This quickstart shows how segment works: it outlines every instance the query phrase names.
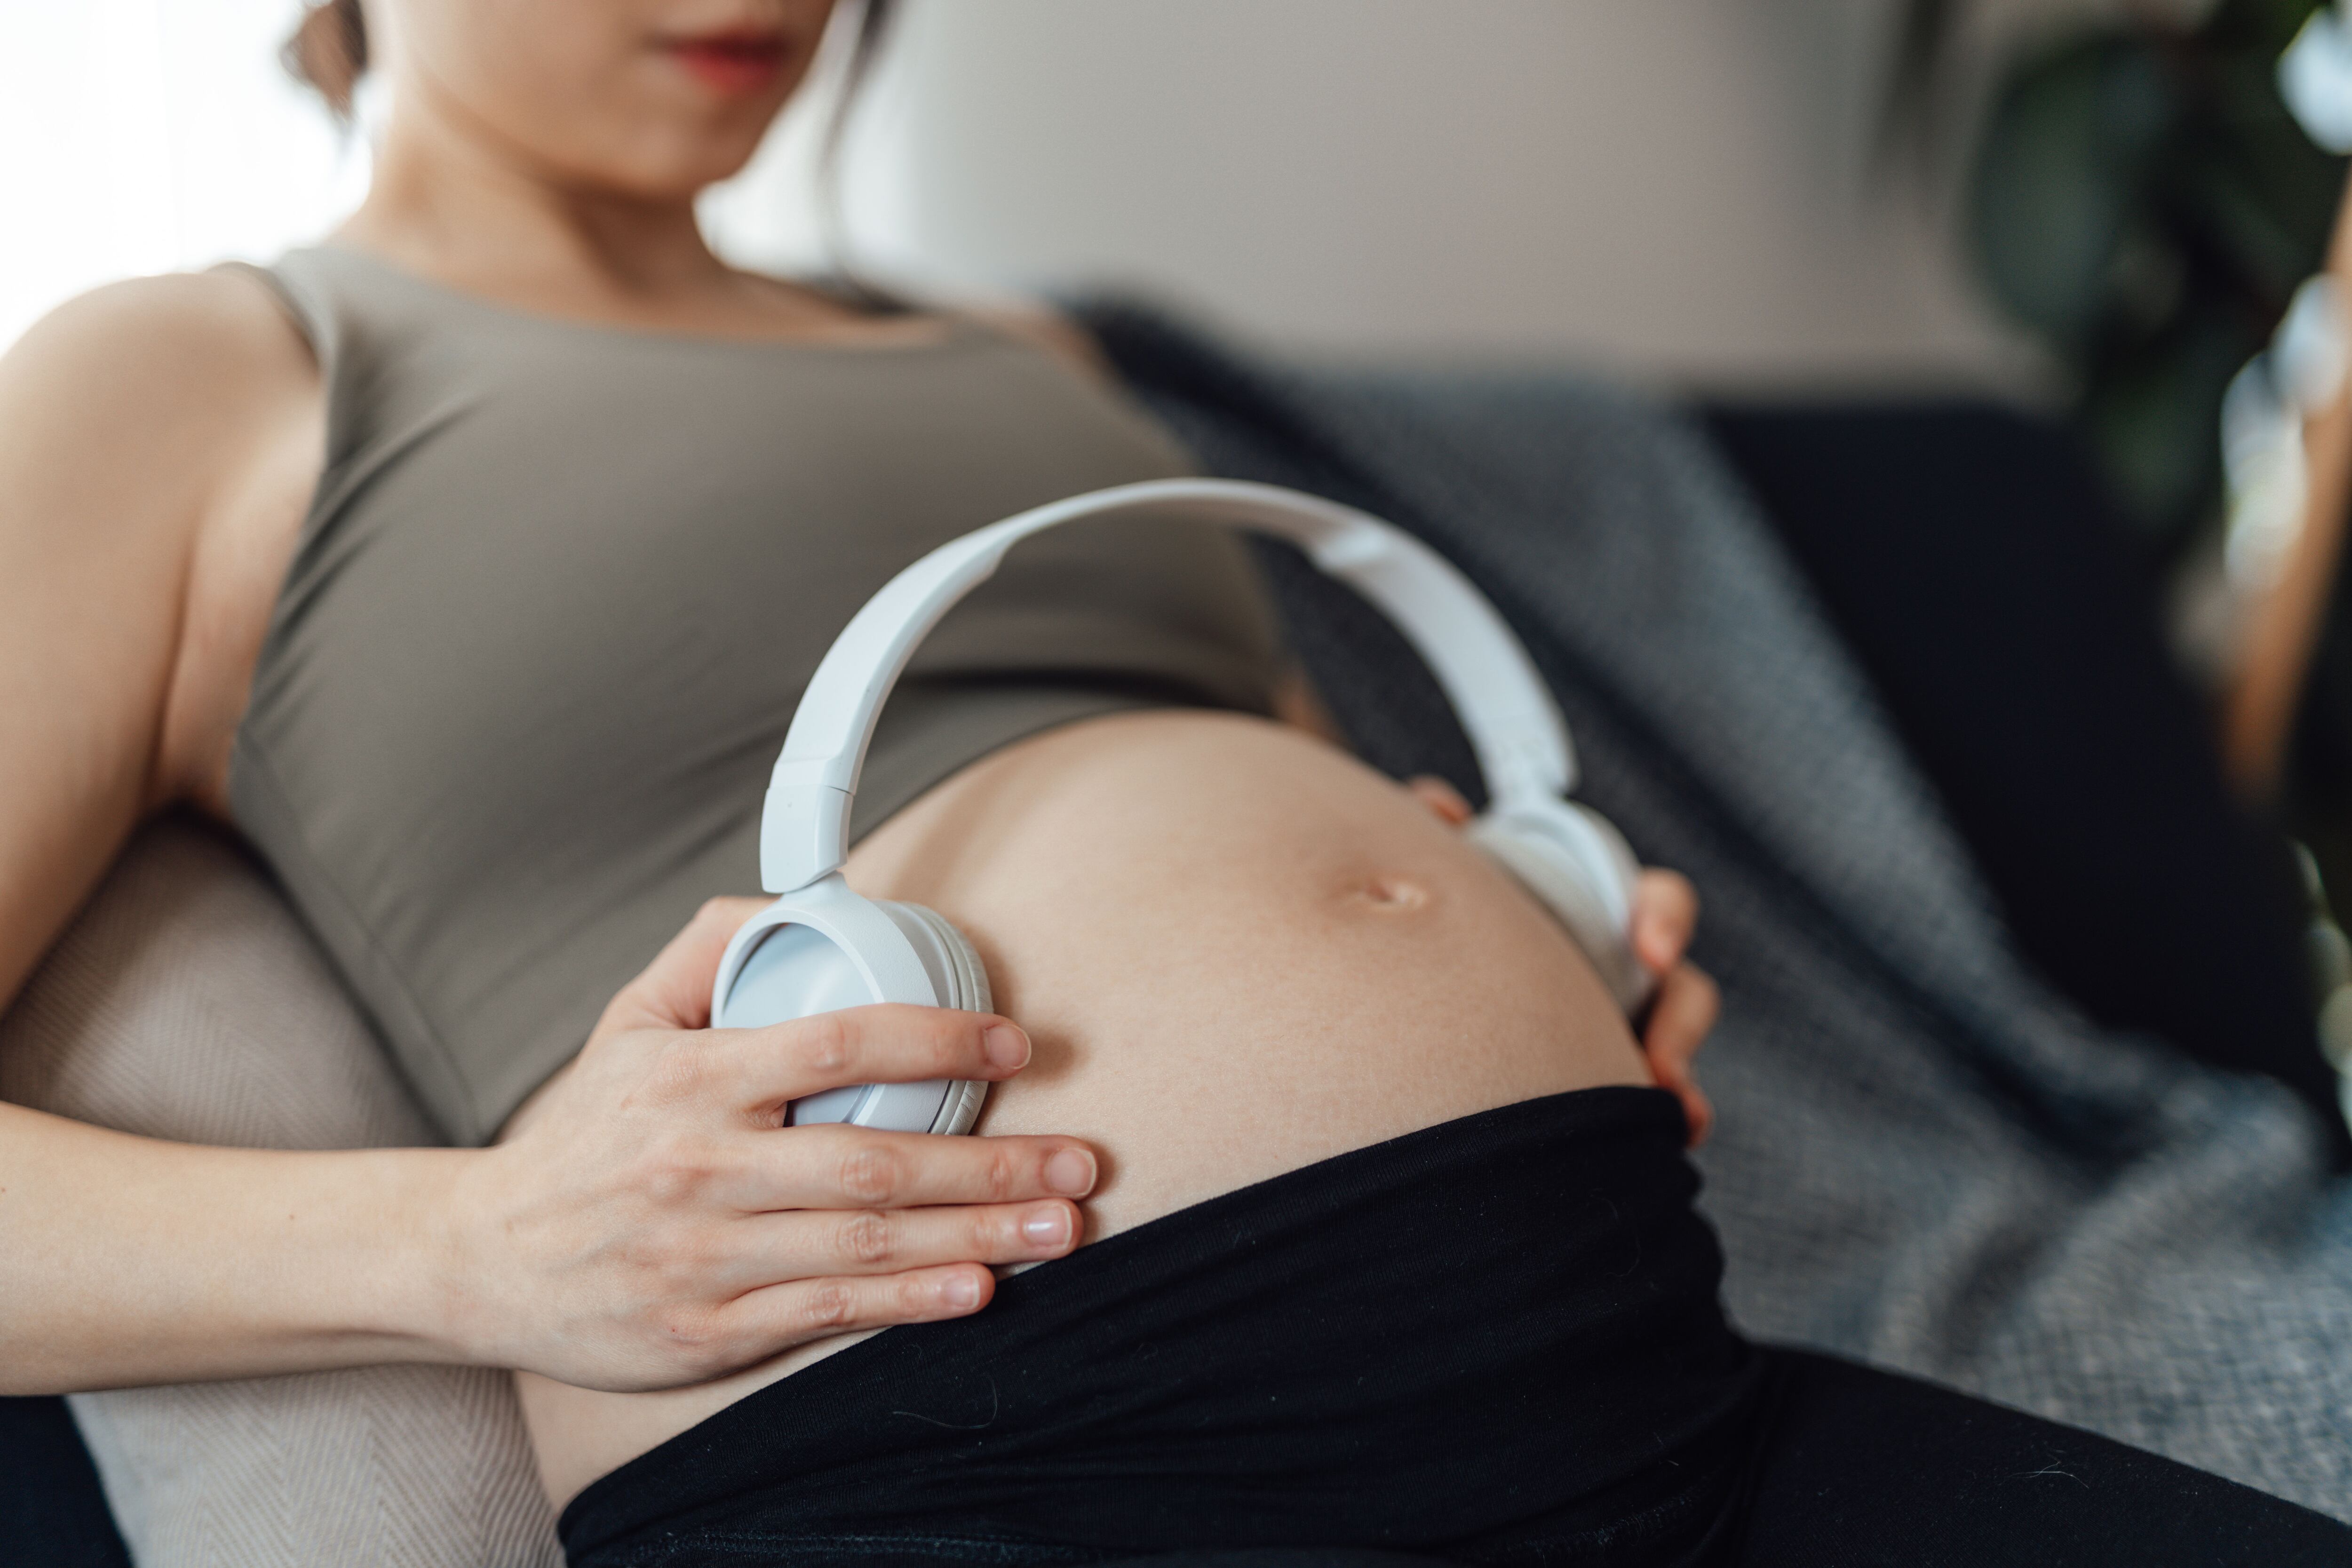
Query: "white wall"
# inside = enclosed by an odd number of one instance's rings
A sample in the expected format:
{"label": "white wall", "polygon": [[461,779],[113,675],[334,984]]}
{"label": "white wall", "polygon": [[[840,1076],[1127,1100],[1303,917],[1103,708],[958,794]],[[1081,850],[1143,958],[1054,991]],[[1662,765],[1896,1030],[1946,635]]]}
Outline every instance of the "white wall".
{"label": "white wall", "polygon": [[[2008,375],[2017,354],[1976,302],[1941,234],[1937,198],[1871,180],[1869,151],[1896,0],[908,0],[907,26],[851,152],[848,197],[858,250],[917,279],[983,287],[1113,282],[1148,289],[1279,344],[1329,354],[1602,358],[1642,374],[1706,379]],[[0,344],[59,298],[114,276],[272,254],[330,226],[363,186],[367,160],[275,66],[296,0],[0,0]],[[754,262],[807,265],[818,253],[809,200],[815,102],[709,209],[725,249]],[[1975,32],[1990,38],[2085,8],[2158,0],[1974,0]]]}
{"label": "white wall", "polygon": [[[62,300],[108,281],[144,273],[201,268],[228,258],[262,261],[329,231],[364,195],[371,163],[366,136],[338,129],[317,97],[288,77],[278,52],[300,15],[301,0],[0,0],[0,349]],[[708,214],[726,249],[757,259],[802,263],[819,251],[808,195],[821,101],[796,107],[741,181],[712,195]],[[361,120],[379,120],[384,104],[373,83],[362,83]]]}
{"label": "white wall", "polygon": [[[1423,356],[1588,356],[1654,374],[1714,380],[2011,374],[2019,354],[1975,298],[1942,231],[1939,197],[1871,175],[1873,144],[1896,8],[1891,0],[912,0],[898,54],[853,151],[854,228],[866,253],[913,278],[1020,287],[1116,280],[1192,303],[1255,335],[1307,352]],[[1997,0],[1976,10],[1980,39],[2082,9],[2086,0]]]}
{"label": "white wall", "polygon": [[0,0],[0,347],[61,299],[121,276],[199,266],[230,256],[264,257],[331,222],[365,189],[366,150],[341,138],[324,113],[277,67],[276,49],[297,16],[296,0]]}

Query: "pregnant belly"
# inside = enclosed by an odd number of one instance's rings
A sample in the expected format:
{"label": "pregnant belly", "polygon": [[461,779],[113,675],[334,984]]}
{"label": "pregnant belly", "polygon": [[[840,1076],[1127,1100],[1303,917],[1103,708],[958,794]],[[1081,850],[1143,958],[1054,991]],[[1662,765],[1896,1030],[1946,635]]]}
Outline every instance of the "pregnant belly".
{"label": "pregnant belly", "polygon": [[[1194,711],[1113,716],[1050,731],[972,764],[895,816],[859,846],[846,870],[858,891],[937,908],[969,936],[989,968],[998,1010],[1024,1024],[1034,1044],[1032,1066],[990,1095],[981,1132],[1077,1134],[1100,1151],[1103,1180],[1087,1206],[1089,1240],[1331,1155],[1479,1110],[1561,1090],[1649,1081],[1634,1042],[1595,974],[1546,912],[1406,791],[1306,732],[1254,719]],[[745,1394],[853,1341],[816,1344],[719,1384],[653,1395],[593,1394],[525,1377],[520,1383],[545,1480],[558,1500]]]}

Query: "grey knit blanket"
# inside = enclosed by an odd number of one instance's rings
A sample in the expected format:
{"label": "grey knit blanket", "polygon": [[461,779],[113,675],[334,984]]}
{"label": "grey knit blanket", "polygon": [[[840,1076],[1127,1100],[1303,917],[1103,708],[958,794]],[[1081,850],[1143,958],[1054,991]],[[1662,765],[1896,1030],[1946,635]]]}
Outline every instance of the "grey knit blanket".
{"label": "grey knit blanket", "polygon": [[[1323,490],[1412,527],[1459,563],[1516,623],[1559,695],[1582,753],[1585,796],[1621,825],[1646,860],[1689,873],[1706,900],[1696,957],[1723,983],[1726,1014],[1701,1066],[1721,1124],[1699,1159],[1728,1258],[1727,1302],[1748,1332],[1853,1354],[2104,1433],[2352,1520],[2352,1186],[2327,1176],[2316,1122],[2283,1088],[2205,1068],[2157,1040],[2095,1029],[2023,968],[1956,836],[1756,509],[1698,434],[1664,408],[1570,376],[1386,376],[1277,369],[1240,359],[1143,316],[1111,310],[1092,317],[1131,384],[1215,472]],[[1276,576],[1301,648],[1352,738],[1381,766],[1467,773],[1467,754],[1430,684],[1387,630],[1297,563],[1276,561]]]}

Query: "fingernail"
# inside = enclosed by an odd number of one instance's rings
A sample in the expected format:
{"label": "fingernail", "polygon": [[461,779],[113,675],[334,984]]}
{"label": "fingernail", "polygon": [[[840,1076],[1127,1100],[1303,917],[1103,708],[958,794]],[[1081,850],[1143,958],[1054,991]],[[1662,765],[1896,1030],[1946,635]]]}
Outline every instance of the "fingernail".
{"label": "fingernail", "polygon": [[969,1275],[960,1274],[950,1278],[943,1287],[942,1296],[945,1306],[955,1310],[971,1310],[978,1306],[981,1290],[977,1280]]}
{"label": "fingernail", "polygon": [[1045,1184],[1054,1192],[1073,1196],[1082,1195],[1091,1189],[1096,1180],[1096,1163],[1091,1154],[1077,1149],[1065,1149],[1049,1157],[1045,1167]]}
{"label": "fingernail", "polygon": [[1022,1235],[1026,1241],[1039,1247],[1059,1247],[1069,1239],[1071,1229],[1067,1211],[1056,1207],[1038,1210],[1023,1220],[1021,1226]]}
{"label": "fingernail", "polygon": [[1009,1025],[993,1025],[985,1030],[983,1036],[983,1052],[992,1066],[1006,1069],[1017,1069],[1026,1065],[1031,1056],[1030,1043],[1024,1033]]}

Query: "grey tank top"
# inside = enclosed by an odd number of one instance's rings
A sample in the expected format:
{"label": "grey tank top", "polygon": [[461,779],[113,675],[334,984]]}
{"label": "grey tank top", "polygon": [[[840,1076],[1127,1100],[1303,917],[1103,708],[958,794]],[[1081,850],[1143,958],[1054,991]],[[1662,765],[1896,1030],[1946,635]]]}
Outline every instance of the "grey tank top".
{"label": "grey tank top", "polygon": [[[757,891],[757,832],[765,779],[807,679],[838,630],[890,576],[930,548],[1001,516],[1089,489],[1186,472],[1185,455],[1137,409],[1030,346],[963,319],[918,344],[857,347],[725,341],[565,322],[481,302],[350,250],[297,250],[267,273],[316,351],[329,395],[326,464],[266,640],[230,766],[230,805],[448,1137],[478,1143],[583,1043],[605,1003],[711,895]],[[1106,526],[1059,531],[1025,545],[928,640],[884,716],[856,807],[861,833],[963,765],[1020,737],[1087,716],[1169,704],[1266,710],[1278,660],[1269,619],[1244,547],[1209,528]]]}

